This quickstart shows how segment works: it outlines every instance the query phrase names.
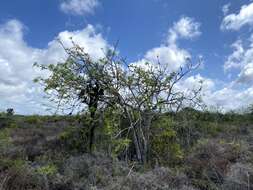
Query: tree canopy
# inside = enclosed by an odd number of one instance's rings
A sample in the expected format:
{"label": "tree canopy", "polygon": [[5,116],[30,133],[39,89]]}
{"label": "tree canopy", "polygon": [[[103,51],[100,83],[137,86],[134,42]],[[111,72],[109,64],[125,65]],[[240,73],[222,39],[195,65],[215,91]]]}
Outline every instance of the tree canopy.
{"label": "tree canopy", "polygon": [[[199,105],[201,86],[187,93],[178,87],[183,78],[199,66],[200,62],[193,65],[190,59],[186,58],[185,65],[181,66],[177,71],[173,71],[165,64],[161,64],[158,58],[156,63],[146,62],[145,64],[129,63],[121,57],[115,48],[106,51],[104,57],[98,60],[94,60],[77,44],[73,41],[73,46],[69,48],[63,46],[68,56],[65,62],[56,64],[44,65],[37,65],[43,70],[47,70],[50,74],[48,78],[37,78],[35,81],[44,85],[44,90],[53,102],[57,104],[57,109],[67,110],[71,115],[75,110],[83,112],[88,109],[92,121],[95,121],[96,115],[99,111],[110,108],[116,110],[122,114],[122,117],[126,118],[130,126],[126,129],[122,129],[116,137],[126,138],[131,140],[135,146],[135,152],[138,160],[142,162],[148,161],[150,130],[151,123],[156,114],[168,111],[176,112],[185,106],[192,106]],[[90,144],[90,150],[92,148],[94,133],[96,126],[95,122],[91,122],[90,135],[89,134]],[[127,133],[122,131],[128,131]]]}

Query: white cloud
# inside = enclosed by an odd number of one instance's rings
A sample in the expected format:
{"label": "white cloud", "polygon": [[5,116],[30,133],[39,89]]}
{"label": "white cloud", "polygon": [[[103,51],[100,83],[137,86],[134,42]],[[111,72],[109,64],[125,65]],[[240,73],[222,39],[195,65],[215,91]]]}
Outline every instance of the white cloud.
{"label": "white cloud", "polygon": [[[229,73],[229,76],[234,76],[233,81],[226,85],[226,87],[222,88],[211,93],[208,100],[209,105],[216,105],[224,108],[222,110],[230,110],[239,109],[243,107],[246,107],[253,103],[253,90],[252,86],[253,82],[253,33],[248,40],[244,40],[240,39],[234,42],[231,46],[233,50],[231,54],[226,58],[224,65],[224,69],[225,73]],[[237,14],[230,14],[225,17],[222,23],[221,28],[225,30],[238,30],[242,27],[246,25],[253,26],[253,3],[249,3],[251,4],[242,6],[240,12]]]}
{"label": "white cloud", "polygon": [[200,28],[200,24],[199,22],[195,22],[193,18],[187,17],[182,17],[178,22],[174,23],[173,27],[169,29],[168,42],[170,44],[175,44],[177,40],[181,38],[186,39],[191,39],[200,35],[201,35]]}
{"label": "white cloud", "polygon": [[207,104],[208,97],[210,96],[215,89],[215,82],[212,80],[204,77],[199,74],[195,74],[197,75],[190,76],[184,79],[177,84],[176,87],[179,91],[184,92],[184,95],[185,93],[186,97],[190,97],[194,96],[192,93],[193,89],[195,91],[198,91],[200,88],[201,86],[201,90],[200,94],[203,99],[205,104]]}
{"label": "white cloud", "polygon": [[219,90],[212,92],[212,94],[206,98],[206,101],[210,108],[210,106],[213,106],[218,107],[223,111],[238,110],[242,108],[247,108],[253,101],[253,88],[251,87],[244,89],[235,89],[227,87],[226,89],[226,87]]}
{"label": "white cloud", "polygon": [[[35,77],[42,74],[37,69],[32,67],[35,61],[41,64],[45,64],[56,63],[65,60],[66,55],[63,49],[57,41],[58,40],[52,40],[45,49],[40,49],[31,47],[24,41],[23,37],[24,27],[22,23],[16,20],[10,20],[10,21],[0,26],[0,37],[1,41],[0,46],[0,103],[1,107],[13,107],[18,113],[45,113],[42,104],[44,101],[42,98],[42,90],[32,82]],[[67,46],[71,46],[70,37],[84,47],[85,51],[91,55],[94,60],[104,56],[104,50],[109,46],[100,33],[97,33],[95,29],[92,25],[89,25],[82,30],[70,32],[71,31],[63,31],[55,38],[60,40]]]}
{"label": "white cloud", "polygon": [[181,49],[176,46],[163,46],[162,44],[162,46],[155,48],[154,48],[150,50],[145,54],[144,59],[148,62],[155,63],[155,65],[158,61],[158,59],[160,63],[167,66],[169,71],[173,71],[177,70],[180,66],[184,65],[186,61],[186,58],[190,58],[191,56],[189,52],[183,49]]}
{"label": "white cloud", "polygon": [[245,65],[244,66],[240,73],[238,75],[238,80],[236,80],[240,83],[249,84],[247,83],[252,83],[253,79],[253,62],[249,62],[251,63],[248,63]]}
{"label": "white cloud", "polygon": [[[224,112],[234,110],[238,110],[243,108],[247,108],[253,101],[253,87],[243,88],[234,88],[234,86],[229,83],[224,84],[224,82],[211,79],[202,76],[198,74],[197,75],[191,76],[182,81],[179,85],[180,89],[186,92],[191,89],[198,89],[201,85],[198,81],[202,81],[202,89],[201,93],[202,99],[204,103],[209,109],[212,108],[218,108],[219,110]],[[219,85],[220,87],[220,83],[223,83],[222,87],[218,88]]]}
{"label": "white cloud", "polygon": [[239,30],[242,26],[249,25],[253,25],[253,3],[251,3],[247,5],[243,5],[240,10],[238,14],[233,13],[226,16],[224,18],[221,25],[221,29],[226,30]]}
{"label": "white cloud", "polygon": [[235,82],[248,85],[253,83],[253,42],[252,37],[247,41],[249,41],[249,45],[245,47],[245,46],[242,41],[243,40],[238,40],[234,43],[232,45],[233,50],[232,54],[228,56],[227,60],[225,61],[224,68],[225,72],[229,72],[235,70],[233,71],[239,72],[236,79],[235,78]]}
{"label": "white cloud", "polygon": [[231,3],[227,3],[229,4],[225,4],[222,8],[222,11],[225,17],[227,15],[230,9]]}
{"label": "white cloud", "polygon": [[[56,38],[61,40],[65,46],[70,47],[72,46],[72,41],[71,43],[70,37],[76,43],[83,48],[85,52],[89,54],[92,58],[97,59],[104,57],[104,54],[110,45],[107,42],[103,37],[101,33],[97,33],[95,28],[91,25],[89,25],[85,28],[86,29],[69,32],[71,31],[64,31],[58,34],[60,35]],[[49,43],[50,48],[51,47],[55,47],[53,46],[58,45],[58,44],[55,40]]]}
{"label": "white cloud", "polygon": [[185,64],[188,58],[191,58],[191,55],[187,50],[179,48],[177,42],[180,39],[191,39],[200,35],[201,33],[199,29],[200,27],[200,23],[194,21],[194,19],[187,17],[182,17],[179,21],[174,23],[173,25],[174,26],[169,29],[169,31],[167,35],[167,42],[164,44],[162,44],[158,47],[153,48],[147,51],[142,59],[134,63],[143,66],[143,63],[148,62],[155,64],[159,61],[161,64],[167,66],[169,72],[170,71],[174,71],[178,69]]}
{"label": "white cloud", "polygon": [[182,84],[183,87],[189,89],[193,88],[194,89],[199,89],[201,85],[203,92],[202,90],[203,95],[208,93],[208,95],[210,91],[215,89],[215,82],[212,80],[204,77],[199,74],[193,76],[191,76],[185,79]]}
{"label": "white cloud", "polygon": [[91,14],[95,11],[94,10],[99,4],[98,0],[63,0],[61,4],[60,5],[60,9],[65,13],[76,15],[82,15]]}
{"label": "white cloud", "polygon": [[202,89],[200,93],[203,102],[207,107],[209,109],[213,108],[218,109],[223,112],[229,111],[232,110],[238,110],[249,105],[250,102],[253,102],[253,88],[240,89],[240,90],[235,89],[229,84],[223,84],[222,87],[218,88],[218,87],[222,81],[219,81],[204,77],[199,74],[193,76],[191,76],[181,81],[176,87],[190,97],[191,90],[193,89],[198,90],[202,85]]}
{"label": "white cloud", "polygon": [[231,46],[233,49],[233,53],[227,57],[227,58],[224,65],[224,71],[228,71],[235,68],[240,68],[242,66],[241,62],[244,56],[245,51],[241,40],[237,40],[236,42],[231,45]]}
{"label": "white cloud", "polygon": [[[66,58],[65,52],[55,39],[60,38],[67,47],[71,45],[69,38],[72,37],[74,41],[83,46],[86,52],[91,54],[94,60],[104,56],[104,50],[110,46],[100,33],[96,32],[96,30],[91,24],[82,30],[72,31],[65,31],[61,32],[50,42],[46,48],[42,49],[30,47],[24,40],[23,36],[25,27],[22,23],[16,20],[12,20],[0,26],[0,37],[1,41],[0,46],[0,101],[1,109],[5,108],[12,107],[19,113],[28,114],[35,113],[40,114],[45,113],[45,109],[42,105],[46,100],[42,99],[43,93],[41,88],[33,84],[32,79],[40,74],[37,70],[32,67],[33,63],[37,62],[45,64],[51,63],[55,63]],[[227,111],[231,109],[237,109],[247,105],[253,102],[253,90],[252,86],[240,89],[227,83],[218,89],[219,84],[215,80],[209,79],[198,74],[187,78],[180,83],[180,88],[185,90],[194,88],[198,88],[199,81],[203,81],[203,88],[202,93],[204,102],[209,106],[217,106],[222,108]],[[173,44],[168,42],[159,46],[149,50],[140,61],[134,64],[144,64],[147,60],[156,63],[158,56],[161,63],[166,64],[172,70],[176,69],[183,65],[186,57],[191,57],[191,54],[186,50],[179,47],[178,42],[179,39],[190,39],[199,35],[201,31],[189,32],[195,27],[186,27],[190,30],[180,30],[176,29],[179,24],[175,23],[169,31],[173,30],[177,35],[176,39]],[[238,69],[239,73],[236,81],[242,83],[247,83],[253,79],[253,36],[249,42],[251,42],[246,48],[240,39],[232,45],[234,52],[228,58],[224,68],[227,72],[233,69]],[[172,33],[168,32],[168,40]]]}

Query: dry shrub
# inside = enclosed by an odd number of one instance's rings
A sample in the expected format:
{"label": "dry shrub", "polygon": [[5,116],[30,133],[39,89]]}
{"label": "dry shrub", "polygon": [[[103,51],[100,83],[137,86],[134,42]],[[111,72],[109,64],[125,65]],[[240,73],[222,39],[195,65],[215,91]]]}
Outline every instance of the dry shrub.
{"label": "dry shrub", "polygon": [[36,168],[26,165],[21,165],[23,166],[18,166],[12,167],[0,172],[0,190],[74,190],[73,184],[69,180],[57,173],[55,174],[51,174],[49,170],[50,169],[44,168]]}
{"label": "dry shrub", "polygon": [[214,189],[218,185],[223,184],[225,176],[229,170],[232,163],[236,162],[240,155],[240,150],[238,144],[234,143],[219,142],[215,140],[210,140],[208,141],[200,142],[195,149],[191,155],[186,159],[186,163],[187,167],[186,172],[189,178],[191,178],[193,184],[197,187],[201,189]]}
{"label": "dry shrub", "polygon": [[87,189],[91,186],[95,186],[101,188],[107,186],[112,180],[115,175],[120,176],[127,175],[128,170],[127,167],[124,167],[123,163],[119,163],[118,161],[115,161],[111,158],[106,157],[101,154],[96,154],[92,155],[88,154],[85,154],[81,156],[71,157],[68,159],[66,161],[63,168],[63,172],[64,176],[74,183],[76,187],[81,188],[81,187]]}
{"label": "dry shrub", "polygon": [[45,190],[47,186],[46,183],[46,182],[43,178],[38,176],[28,169],[23,168],[22,170],[12,169],[5,173],[5,177],[4,175],[3,180],[1,183],[1,187],[0,189],[7,190]]}
{"label": "dry shrub", "polygon": [[222,189],[226,189],[241,190],[249,190],[253,189],[253,165],[249,164],[248,164],[237,163],[232,165],[225,178],[225,181],[222,187]]}
{"label": "dry shrub", "polygon": [[106,189],[111,190],[119,190],[117,189],[126,190],[169,190],[167,189],[174,190],[178,189],[183,190],[187,190],[185,189],[193,190],[193,188],[188,185],[188,180],[186,176],[182,174],[175,174],[170,170],[167,168],[160,167],[162,168],[157,168],[143,174],[134,172],[123,178],[118,179],[118,181],[112,183],[109,188],[108,186]]}

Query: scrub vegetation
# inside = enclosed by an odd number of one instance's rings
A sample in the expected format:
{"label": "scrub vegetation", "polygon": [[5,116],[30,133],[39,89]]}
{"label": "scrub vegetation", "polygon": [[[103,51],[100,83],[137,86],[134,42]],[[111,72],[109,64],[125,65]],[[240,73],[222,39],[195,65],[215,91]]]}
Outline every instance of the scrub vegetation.
{"label": "scrub vegetation", "polygon": [[215,111],[208,111],[201,100],[202,81],[197,87],[186,91],[179,88],[183,78],[195,70],[201,63],[201,59],[195,64],[187,58],[187,64],[175,71],[159,63],[146,63],[142,65],[129,64],[121,58],[116,50],[108,50],[103,59],[93,60],[83,49],[73,42],[73,48],[65,48],[68,58],[65,62],[56,64],[46,65],[34,65],[49,73],[47,78],[38,77],[35,81],[43,86],[44,90],[56,111],[64,114],[45,116],[34,115],[30,116],[16,115],[13,109],[9,109],[0,115],[0,190],[92,190],[97,189],[104,190],[195,190],[204,190],[229,189],[248,190],[253,189],[253,114],[250,108],[241,113],[232,112],[222,113]]}

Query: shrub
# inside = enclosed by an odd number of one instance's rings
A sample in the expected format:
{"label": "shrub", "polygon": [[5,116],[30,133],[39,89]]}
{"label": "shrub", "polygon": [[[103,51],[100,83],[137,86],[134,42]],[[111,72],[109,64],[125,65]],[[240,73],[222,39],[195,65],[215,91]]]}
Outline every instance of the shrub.
{"label": "shrub", "polygon": [[16,122],[12,122],[11,124],[10,122],[9,128],[14,129],[19,128],[18,124]]}
{"label": "shrub", "polygon": [[183,158],[183,151],[177,139],[177,134],[173,127],[174,124],[170,117],[162,117],[160,118],[154,122],[153,127],[153,134],[151,137],[151,146],[152,156],[150,157],[154,156],[161,165],[169,165],[173,166],[181,162]]}
{"label": "shrub", "polygon": [[144,189],[151,190],[193,190],[193,188],[188,185],[188,180],[186,176],[182,174],[178,173],[177,174],[173,173],[170,169],[161,167],[152,170],[143,174],[133,172],[129,175],[127,177],[121,178],[121,180],[117,183],[115,183],[111,184],[111,188],[107,188],[109,189],[113,189],[132,190],[142,190]]}
{"label": "shrub", "polygon": [[74,127],[67,127],[59,136],[60,143],[64,146],[67,151],[74,152],[84,152],[88,151],[88,130],[87,132],[86,128]]}
{"label": "shrub", "polygon": [[12,145],[11,140],[10,134],[11,130],[9,128],[5,128],[5,129],[0,130],[0,155],[5,153],[11,146]]}
{"label": "shrub", "polygon": [[7,116],[13,116],[14,114],[14,109],[13,108],[9,108],[5,111],[7,112]]}
{"label": "shrub", "polygon": [[45,166],[39,167],[36,171],[37,173],[42,175],[49,176],[55,175],[57,172],[57,168],[54,164],[50,164]]}
{"label": "shrub", "polygon": [[218,142],[214,140],[203,140],[205,141],[200,141],[193,151],[193,153],[188,156],[186,160],[186,172],[189,178],[191,178],[194,185],[201,189],[211,189],[217,185],[224,183],[224,178],[229,169],[230,165],[235,162],[240,156],[240,152],[238,144],[236,143]]}
{"label": "shrub", "polygon": [[112,177],[116,170],[121,176],[126,176],[129,171],[127,168],[121,167],[117,161],[112,159],[113,158],[106,157],[101,154],[85,154],[81,156],[72,157],[68,158],[64,164],[63,171],[64,176],[65,176],[72,181],[77,183],[79,182],[82,188],[85,189],[89,189],[88,187],[92,186],[96,186],[100,189],[105,189],[107,188],[103,188],[113,180]]}
{"label": "shrub", "polygon": [[253,167],[251,164],[247,164],[237,163],[233,165],[232,165],[225,178],[225,181],[223,185],[222,184],[223,189],[243,190],[247,190],[252,189],[253,185]]}
{"label": "shrub", "polygon": [[25,117],[25,122],[29,124],[33,124],[36,125],[41,123],[41,121],[39,117],[40,116],[32,115],[34,116],[29,116]]}
{"label": "shrub", "polygon": [[26,162],[20,159],[15,159],[3,158],[1,159],[0,160],[0,171],[4,170],[8,170],[12,169],[15,170],[22,170],[24,168],[26,163],[24,163]]}
{"label": "shrub", "polygon": [[34,173],[32,169],[25,167],[21,169],[23,170],[13,168],[8,171],[4,177],[4,179],[1,185],[3,190],[42,190],[47,189],[47,184],[44,179]]}
{"label": "shrub", "polygon": [[101,137],[103,139],[103,149],[107,152],[114,157],[117,157],[124,153],[129,147],[132,141],[128,138],[128,135],[126,135],[128,127],[125,124],[121,117],[121,114],[119,110],[116,110],[108,109],[105,111],[103,124],[104,124]]}

